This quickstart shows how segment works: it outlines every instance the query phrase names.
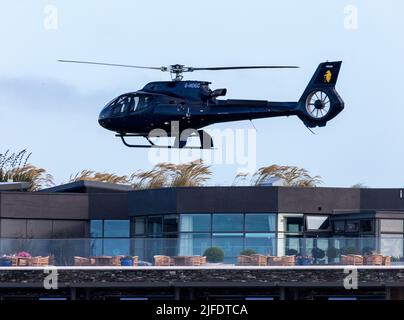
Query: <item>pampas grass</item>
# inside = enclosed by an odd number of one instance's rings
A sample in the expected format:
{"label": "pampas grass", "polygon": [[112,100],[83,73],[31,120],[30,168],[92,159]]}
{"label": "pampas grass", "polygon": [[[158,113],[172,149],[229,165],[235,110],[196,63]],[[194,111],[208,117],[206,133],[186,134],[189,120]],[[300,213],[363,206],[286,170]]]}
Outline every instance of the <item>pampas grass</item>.
{"label": "pampas grass", "polygon": [[168,187],[190,187],[203,186],[209,180],[211,175],[210,166],[204,164],[202,159],[183,164],[164,163],[158,164],[150,171],[138,171],[131,175],[132,187],[135,189],[150,189]]}
{"label": "pampas grass", "polygon": [[[278,178],[283,180],[286,186],[299,187],[315,187],[322,183],[321,176],[311,176],[309,172],[305,169],[294,166],[279,166],[281,165],[273,165],[262,167],[251,176],[249,185],[255,186],[259,186],[261,185],[270,178]],[[237,175],[235,181],[232,185],[237,185],[241,182],[245,182],[250,175],[243,173]]]}
{"label": "pampas grass", "polygon": [[17,182],[29,182],[30,184],[28,191],[37,191],[43,188],[50,187],[54,185],[53,179],[52,175],[48,174],[45,169],[37,167],[33,165],[28,163],[31,153],[28,153],[25,149],[17,153],[11,153],[8,149],[4,154],[0,154],[0,182],[6,182],[10,181]]}
{"label": "pampas grass", "polygon": [[129,180],[127,176],[119,176],[113,173],[101,172],[97,172],[90,170],[83,170],[80,172],[70,176],[69,182],[86,181],[96,181],[108,183],[121,184],[129,184]]}

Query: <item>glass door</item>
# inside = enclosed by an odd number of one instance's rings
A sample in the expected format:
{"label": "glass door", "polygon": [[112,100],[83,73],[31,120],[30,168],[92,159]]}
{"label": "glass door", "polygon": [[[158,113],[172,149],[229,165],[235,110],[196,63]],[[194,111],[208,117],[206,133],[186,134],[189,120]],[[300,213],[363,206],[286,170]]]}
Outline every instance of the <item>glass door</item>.
{"label": "glass door", "polygon": [[302,255],[302,240],[303,234],[304,218],[303,214],[279,214],[278,217],[278,255]]}

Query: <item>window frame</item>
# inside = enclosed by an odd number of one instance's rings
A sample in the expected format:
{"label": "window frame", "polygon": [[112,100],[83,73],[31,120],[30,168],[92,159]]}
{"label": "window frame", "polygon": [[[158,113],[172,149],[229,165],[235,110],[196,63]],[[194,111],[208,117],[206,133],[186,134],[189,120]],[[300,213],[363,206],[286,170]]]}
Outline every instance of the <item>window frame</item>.
{"label": "window frame", "polygon": [[[322,214],[314,215],[316,214],[305,214],[304,219],[304,232],[313,233],[327,233],[331,231],[332,231],[332,226],[331,219],[330,215]],[[309,224],[308,221],[310,217],[326,217],[326,220],[328,220],[328,228],[326,229],[309,229],[308,224]]]}

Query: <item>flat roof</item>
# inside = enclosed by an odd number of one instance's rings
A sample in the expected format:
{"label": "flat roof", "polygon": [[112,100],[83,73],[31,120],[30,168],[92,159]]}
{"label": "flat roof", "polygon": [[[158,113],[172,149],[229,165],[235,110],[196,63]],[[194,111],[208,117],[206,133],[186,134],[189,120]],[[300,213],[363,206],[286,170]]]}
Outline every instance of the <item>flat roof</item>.
{"label": "flat roof", "polygon": [[40,190],[40,192],[44,192],[51,193],[55,192],[72,193],[97,193],[120,192],[128,192],[133,190],[130,185],[117,184],[109,183],[94,181],[85,181],[81,181],[73,182],[53,187]]}
{"label": "flat roof", "polygon": [[27,190],[30,186],[31,184],[28,182],[0,182],[0,191],[22,191]]}

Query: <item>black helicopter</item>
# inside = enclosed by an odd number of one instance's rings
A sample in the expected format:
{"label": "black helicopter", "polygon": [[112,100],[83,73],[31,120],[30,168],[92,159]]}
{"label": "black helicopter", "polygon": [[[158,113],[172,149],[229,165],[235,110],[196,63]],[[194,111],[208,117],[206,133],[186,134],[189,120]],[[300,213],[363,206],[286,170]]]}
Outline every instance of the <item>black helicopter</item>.
{"label": "black helicopter", "polygon": [[[344,109],[344,102],[336,91],[335,87],[342,62],[325,62],[320,64],[298,102],[276,102],[261,100],[221,100],[216,98],[226,95],[227,89],[219,89],[213,90],[209,89],[210,82],[202,81],[183,81],[183,73],[188,72],[207,70],[215,71],[220,70],[291,68],[298,68],[294,66],[251,66],[195,68],[177,64],[166,67],[149,67],[93,62],[64,60],[58,62],[66,62],[158,70],[171,73],[172,81],[149,82],[142,90],[121,95],[110,102],[103,108],[99,116],[99,124],[106,129],[116,132],[116,136],[121,138],[124,144],[129,147],[152,147],[185,148],[188,138],[192,135],[200,136],[200,148],[213,148],[213,141],[209,134],[200,129],[211,124],[223,122],[294,115],[299,117],[308,128],[324,126]],[[174,146],[166,145],[156,145],[150,138],[158,136],[176,137]],[[138,136],[144,137],[149,141],[150,145],[134,145],[127,142],[124,138]]]}

